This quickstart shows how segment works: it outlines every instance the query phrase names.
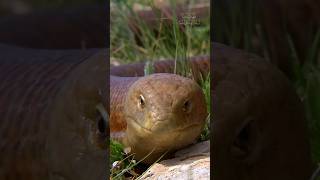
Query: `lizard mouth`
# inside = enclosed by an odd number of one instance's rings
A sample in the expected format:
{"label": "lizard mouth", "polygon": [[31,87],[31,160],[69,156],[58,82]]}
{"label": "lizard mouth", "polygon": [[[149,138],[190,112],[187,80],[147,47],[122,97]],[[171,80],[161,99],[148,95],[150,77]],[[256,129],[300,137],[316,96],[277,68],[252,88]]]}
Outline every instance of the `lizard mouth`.
{"label": "lizard mouth", "polygon": [[186,124],[182,126],[181,125],[167,130],[164,128],[169,127],[165,125],[168,120],[162,121],[155,126],[162,126],[156,129],[150,129],[146,127],[141,122],[130,116],[127,120],[131,121],[127,125],[128,130],[127,137],[127,142],[130,146],[134,147],[138,147],[139,144],[143,148],[137,148],[136,152],[143,152],[144,156],[148,154],[152,149],[157,153],[161,153],[167,151],[174,151],[178,149],[186,146],[193,143],[200,135],[203,125],[204,124],[198,123]]}
{"label": "lizard mouth", "polygon": [[[199,128],[197,127],[202,126],[202,123],[194,123],[190,124],[182,126],[177,126],[177,127],[165,132],[166,133],[181,133],[190,131],[195,128]],[[153,130],[144,126],[140,123],[134,118],[130,116],[126,117],[130,119],[132,123],[131,123],[136,130],[141,130],[147,133],[148,134],[152,134],[157,132]],[[170,120],[163,120],[161,121],[156,121],[159,122],[155,124],[165,123],[163,122],[167,122]],[[168,127],[167,124],[165,126],[164,124],[160,126]]]}
{"label": "lizard mouth", "polygon": [[142,130],[145,132],[149,134],[151,134],[154,132],[140,124],[136,119],[136,118],[129,116],[127,116],[127,119],[130,119],[132,123],[131,124],[133,125],[134,129],[139,130],[137,131]]}

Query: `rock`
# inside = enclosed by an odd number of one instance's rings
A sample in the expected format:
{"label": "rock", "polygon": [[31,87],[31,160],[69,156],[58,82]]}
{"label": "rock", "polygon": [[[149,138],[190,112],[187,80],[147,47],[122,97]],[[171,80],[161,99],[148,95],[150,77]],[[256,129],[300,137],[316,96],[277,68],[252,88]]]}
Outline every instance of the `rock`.
{"label": "rock", "polygon": [[156,179],[161,180],[168,179],[183,180],[190,179],[205,180],[210,179],[210,141],[206,141],[188,147],[179,151],[175,153],[175,158],[162,161],[153,165],[142,177],[142,179]]}

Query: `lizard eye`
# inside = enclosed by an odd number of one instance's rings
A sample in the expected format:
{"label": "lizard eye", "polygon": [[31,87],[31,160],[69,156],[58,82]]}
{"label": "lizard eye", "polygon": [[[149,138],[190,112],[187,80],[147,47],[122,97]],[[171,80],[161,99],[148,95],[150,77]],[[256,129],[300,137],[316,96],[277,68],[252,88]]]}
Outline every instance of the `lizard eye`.
{"label": "lizard eye", "polygon": [[246,155],[249,153],[249,146],[251,135],[249,126],[245,126],[238,134],[235,140],[234,139],[234,144],[233,144],[236,149],[237,147],[240,153],[241,151],[241,154]]}
{"label": "lizard eye", "polygon": [[97,123],[99,133],[103,135],[106,134],[106,130],[107,126],[105,121],[101,116],[99,117],[98,118],[98,125]]}
{"label": "lizard eye", "polygon": [[192,107],[192,102],[191,104],[190,100],[187,100],[183,105],[182,109],[184,112],[189,113],[190,112]]}
{"label": "lizard eye", "polygon": [[138,104],[139,108],[143,109],[145,106],[145,99],[143,95],[139,95],[139,97]]}
{"label": "lizard eye", "polygon": [[250,156],[250,154],[254,153],[255,150],[257,145],[257,139],[259,135],[256,124],[255,123],[253,120],[248,120],[236,135],[235,140],[234,138],[233,144],[231,149],[233,154],[236,158],[246,158]]}
{"label": "lizard eye", "polygon": [[107,137],[107,129],[109,128],[108,123],[108,117],[109,117],[107,112],[105,110],[103,106],[99,104],[97,107],[97,114],[96,121],[97,131],[101,136],[102,137]]}

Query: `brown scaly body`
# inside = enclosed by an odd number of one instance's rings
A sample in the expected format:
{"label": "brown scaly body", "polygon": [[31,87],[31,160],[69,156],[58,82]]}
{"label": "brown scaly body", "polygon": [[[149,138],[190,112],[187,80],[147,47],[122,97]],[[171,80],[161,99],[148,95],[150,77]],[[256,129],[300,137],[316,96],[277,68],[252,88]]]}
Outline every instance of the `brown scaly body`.
{"label": "brown scaly body", "polygon": [[[307,135],[306,121],[302,105],[297,95],[283,74],[272,65],[256,56],[219,44],[213,44],[213,51],[212,60],[213,66],[213,87],[212,91],[214,111],[212,113],[214,118],[213,123],[213,153],[214,177],[221,179],[241,179],[246,180],[267,179],[306,179],[310,177],[313,169],[311,160],[310,151]],[[110,72],[120,76],[122,71],[124,76],[137,74],[142,75],[142,64],[134,64],[112,68]],[[111,83],[111,88],[122,89],[119,93],[127,92],[132,83],[128,77],[126,77],[126,81],[122,81],[124,84]],[[117,98],[121,99],[119,102],[115,101],[118,106],[125,102],[124,97],[118,94]],[[198,63],[208,65],[209,58],[198,61]],[[168,62],[158,62],[158,65],[164,65]],[[168,63],[167,70],[173,69]],[[111,125],[115,119],[111,118]],[[112,85],[119,85],[119,88]],[[122,79],[117,77],[119,81]],[[113,105],[111,102],[111,110]],[[133,103],[130,107],[134,107]],[[136,78],[131,81],[136,81]]]}
{"label": "brown scaly body", "polygon": [[[98,50],[82,51],[75,50],[67,51],[32,50],[0,45],[0,76],[1,80],[0,91],[0,109],[1,113],[0,128],[0,135],[1,139],[0,146],[1,157],[0,162],[0,179],[28,179],[69,178],[73,179],[90,178],[97,179],[105,177],[106,157],[105,149],[97,145],[101,139],[95,136],[97,129],[95,117],[96,115],[95,104],[101,103],[106,100],[97,90],[105,91],[106,83],[106,66]],[[79,84],[90,86],[89,81],[82,76],[87,76],[99,75],[91,88],[100,88],[87,93],[85,89],[74,90]],[[95,159],[94,164],[101,167],[92,166],[86,171],[74,167],[89,165],[86,159]],[[78,104],[60,109],[61,104],[78,103],[73,98],[72,102],[67,100],[78,96],[83,99]],[[79,109],[85,102],[88,110]],[[78,117],[73,117],[73,111],[77,111]],[[67,127],[64,132],[58,132]],[[68,144],[72,147],[64,146]]]}
{"label": "brown scaly body", "polygon": [[[105,43],[104,35],[106,31],[105,22],[107,12],[103,6],[88,6],[90,7],[56,10],[50,10],[50,12],[38,12],[22,15],[7,16],[0,19],[0,44],[0,66],[0,108],[1,113],[0,122],[0,151],[1,155],[0,162],[0,179],[24,179],[28,180],[57,179],[104,179],[107,173],[106,130],[101,127],[101,121],[95,107],[99,102],[106,106],[108,90],[107,85],[107,65],[105,60],[108,50],[86,49],[92,47],[103,47]],[[93,25],[97,28],[86,28]],[[42,50],[29,48],[44,48]],[[18,48],[7,44],[19,46]]]}
{"label": "brown scaly body", "polygon": [[[214,155],[216,171],[216,176],[221,177],[231,176],[232,174],[224,172],[224,169],[231,169],[237,178],[242,177],[246,179],[258,177],[266,169],[268,173],[273,172],[270,176],[274,174],[282,174],[282,179],[288,178],[293,173],[285,170],[299,168],[296,172],[297,177],[307,177],[311,170],[310,166],[311,164],[304,126],[304,118],[299,101],[294,93],[281,73],[272,68],[266,63],[253,56],[234,49],[230,49],[224,46],[219,45],[215,45],[214,64],[214,88],[213,95],[214,99],[215,115],[214,128],[215,146],[221,148],[214,148]],[[53,122],[58,119],[63,119],[58,122],[69,119],[80,120],[76,118],[80,114],[78,110],[83,110],[83,108],[72,106],[76,96],[69,96],[70,93],[78,91],[87,86],[75,86],[73,82],[77,79],[76,76],[81,74],[85,71],[75,68],[70,73],[66,81],[58,93],[52,93],[55,100],[51,113],[41,112],[48,118],[37,124],[35,120],[32,127],[29,122],[24,126],[15,126],[21,122],[3,121],[8,124],[0,127],[11,127],[7,129],[12,131],[38,127],[40,131],[45,130],[48,134],[47,138],[37,134],[33,136],[32,131],[27,131],[30,136],[35,138],[37,146],[29,145],[30,141],[26,141],[23,146],[15,145],[21,149],[16,152],[26,158],[19,158],[20,160],[33,157],[34,162],[30,169],[26,168],[28,166],[20,165],[24,168],[19,168],[16,163],[17,155],[7,151],[6,164],[2,164],[2,176],[7,172],[3,170],[13,173],[5,175],[12,177],[24,175],[33,179],[38,178],[46,177],[47,169],[55,169],[53,174],[59,177],[64,175],[57,168],[60,164],[62,154],[65,159],[76,159],[66,146],[70,143],[83,145],[68,140],[67,135],[60,132],[69,132],[75,124],[71,123],[64,128],[58,124],[52,124],[53,129],[48,131],[49,127],[45,122]],[[237,132],[247,131],[255,133],[258,127],[264,129],[257,136],[259,139],[253,142],[258,149],[245,152],[247,141],[237,140]],[[243,97],[236,94],[238,88],[229,87],[227,82],[232,82],[239,87],[240,92],[244,93],[244,97],[248,97],[247,105],[242,105],[237,108],[229,107],[228,98],[232,98]],[[249,78],[250,74],[254,74],[259,71],[261,76],[252,76],[264,79],[272,78],[275,81],[268,81],[267,85],[273,88],[263,89],[267,83],[262,84],[256,88],[252,87],[248,89],[246,84],[250,82],[256,85],[253,80],[248,81],[241,76]],[[284,101],[288,101],[288,106],[284,105],[283,108],[291,107],[291,109],[283,109],[282,114],[274,113],[274,108],[261,108],[264,107],[273,107],[277,102],[281,104],[278,100],[279,96],[277,93],[282,93],[287,93]],[[46,153],[44,143],[46,139],[52,140],[57,142],[58,146],[52,146],[51,159],[56,161],[46,161]],[[247,121],[237,118],[239,116],[246,116],[246,111],[253,119],[261,113],[260,118],[256,119],[252,125],[247,126]],[[263,97],[267,96],[269,100],[262,106],[256,106],[255,110],[250,111],[251,104],[259,105],[258,97]],[[258,169],[253,170],[240,168],[242,163],[250,163]],[[77,173],[70,167],[64,165],[62,169],[70,172],[69,177]],[[10,139],[0,146],[10,149],[9,145],[14,143]],[[267,158],[268,154],[282,158],[281,163],[277,163],[277,159]],[[233,149],[233,141],[237,142],[235,148],[239,151],[228,150],[229,146]],[[11,72],[12,68],[4,68],[4,72]],[[255,166],[256,163],[263,163],[265,167]],[[82,137],[86,134],[85,128],[77,132],[83,132]],[[11,167],[6,170],[8,162],[13,163]],[[44,156],[33,152],[41,152],[45,154]],[[89,159],[83,158],[84,162],[88,163]],[[29,136],[20,137],[22,141]],[[68,137],[75,140],[76,135]],[[87,140],[91,143],[95,143],[95,140]],[[269,133],[275,134],[276,136],[266,135]],[[231,90],[236,91],[233,97]],[[65,113],[69,114],[69,118],[65,117]],[[89,84],[90,78],[84,83]],[[59,128],[60,133],[54,134]],[[252,173],[257,173],[256,175],[248,176]],[[27,147],[33,147],[36,151],[28,148]],[[92,113],[85,113],[92,117]],[[244,66],[250,69],[243,70]],[[236,164],[230,163],[234,161],[239,163]],[[8,53],[10,49],[4,49]],[[92,125],[94,121],[88,121]],[[290,128],[284,128],[290,124]],[[263,146],[264,142],[269,146]],[[5,67],[3,62],[1,67]],[[0,87],[6,88],[8,85]],[[25,151],[20,147],[25,147]],[[278,146],[278,150],[273,148]],[[50,165],[45,166],[46,162]],[[28,52],[26,56],[31,55]],[[287,137],[287,135],[296,137]],[[139,71],[139,67],[135,70]],[[38,122],[43,119],[41,117]],[[38,71],[31,71],[35,73]],[[22,76],[26,78],[29,76]],[[13,66],[14,69],[18,68]]]}
{"label": "brown scaly body", "polygon": [[312,165],[307,130],[307,123],[301,102],[290,83],[280,71],[269,63],[258,57],[248,53],[221,45],[215,44],[213,47],[213,59],[214,61],[212,94],[214,111],[212,112],[214,117],[213,124],[213,147],[214,177],[218,179],[239,180],[266,180],[273,179],[292,180],[309,179],[312,173]]}

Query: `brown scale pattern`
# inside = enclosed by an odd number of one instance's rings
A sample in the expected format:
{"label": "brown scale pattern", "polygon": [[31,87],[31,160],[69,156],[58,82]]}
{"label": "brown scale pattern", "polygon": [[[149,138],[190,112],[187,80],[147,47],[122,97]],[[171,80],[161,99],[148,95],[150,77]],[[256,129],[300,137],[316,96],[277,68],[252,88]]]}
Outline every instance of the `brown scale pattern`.
{"label": "brown scale pattern", "polygon": [[123,111],[123,104],[125,100],[126,93],[131,85],[131,84],[135,82],[138,78],[129,77],[129,78],[125,77],[121,77],[111,76],[110,82],[113,86],[110,86],[110,113],[111,111],[110,118],[110,132],[112,133],[124,131],[126,128],[126,121],[125,121],[122,113]]}
{"label": "brown scale pattern", "polygon": [[[46,135],[48,128],[47,111],[56,94],[60,89],[66,76],[79,64],[92,55],[95,51],[82,52],[72,51],[63,52],[55,51],[40,51],[23,49],[4,46],[1,45],[0,52],[1,56],[0,63],[0,112],[1,116],[0,127],[0,137],[1,135],[0,150],[1,155],[0,162],[0,179],[19,179],[22,175],[25,179],[46,178],[47,174],[46,149]],[[18,57],[28,57],[24,61]]]}

